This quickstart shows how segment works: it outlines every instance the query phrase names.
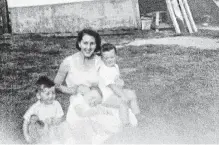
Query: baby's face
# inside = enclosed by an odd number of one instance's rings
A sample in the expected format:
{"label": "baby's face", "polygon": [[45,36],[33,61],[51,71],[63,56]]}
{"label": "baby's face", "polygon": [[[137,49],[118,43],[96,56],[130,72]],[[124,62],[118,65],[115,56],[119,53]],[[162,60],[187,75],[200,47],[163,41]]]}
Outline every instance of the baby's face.
{"label": "baby's face", "polygon": [[116,61],[116,54],[114,49],[109,51],[103,52],[102,53],[102,59],[105,65],[109,67],[113,67],[115,65]]}
{"label": "baby's face", "polygon": [[44,87],[46,88],[43,88],[39,93],[41,103],[42,102],[45,104],[52,104],[55,99],[55,88],[54,87],[48,88]]}
{"label": "baby's face", "polygon": [[93,107],[101,103],[102,102],[102,98],[98,91],[96,90],[91,90],[90,92],[85,95],[85,97],[86,97],[88,101],[90,106]]}

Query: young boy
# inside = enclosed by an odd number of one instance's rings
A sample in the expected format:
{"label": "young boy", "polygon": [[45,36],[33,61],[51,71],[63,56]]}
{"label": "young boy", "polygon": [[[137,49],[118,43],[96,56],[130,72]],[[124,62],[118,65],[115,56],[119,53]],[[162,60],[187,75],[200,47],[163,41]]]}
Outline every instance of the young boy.
{"label": "young boy", "polygon": [[45,76],[41,76],[36,83],[37,85],[37,93],[36,95],[38,99],[38,101],[31,106],[26,112],[24,116],[23,129],[24,136],[26,141],[29,143],[46,143],[51,141],[51,139],[50,139],[53,126],[59,125],[62,122],[64,113],[63,112],[62,108],[59,102],[55,100],[55,90],[54,86],[55,84],[50,79]]}
{"label": "young boy", "polygon": [[116,48],[114,45],[107,43],[103,45],[102,44],[101,52],[101,56],[104,63],[101,66],[99,70],[100,81],[99,86],[101,90],[103,93],[103,104],[114,106],[119,106],[119,114],[122,122],[124,126],[126,126],[130,124],[132,124],[130,118],[130,113],[128,104],[130,103],[130,106],[131,110],[135,115],[140,114],[140,110],[139,108],[135,91],[128,89],[124,89],[124,82],[121,78],[119,68],[117,64],[116,63],[116,52],[117,54]]}

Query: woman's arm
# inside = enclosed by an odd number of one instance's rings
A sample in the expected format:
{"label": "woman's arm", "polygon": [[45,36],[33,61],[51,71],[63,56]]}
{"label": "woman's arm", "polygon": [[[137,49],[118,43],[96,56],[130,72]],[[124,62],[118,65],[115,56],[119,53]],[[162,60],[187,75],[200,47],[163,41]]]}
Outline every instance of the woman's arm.
{"label": "woman's arm", "polygon": [[73,93],[75,95],[77,91],[78,86],[70,87],[65,86],[56,84],[56,86],[55,86],[57,90],[61,91],[63,93],[72,95]]}
{"label": "woman's arm", "polygon": [[54,80],[54,82],[56,85],[55,84],[56,89],[62,92],[62,93],[71,94],[76,94],[77,88],[77,86],[72,87],[70,88],[66,86],[64,86],[62,85],[64,81],[65,80],[69,70],[69,64],[65,61],[63,61],[60,66],[56,76]]}
{"label": "woman's arm", "polygon": [[29,143],[33,142],[32,141],[30,136],[29,135],[28,127],[29,123],[26,119],[25,119],[23,123],[23,132],[25,140]]}

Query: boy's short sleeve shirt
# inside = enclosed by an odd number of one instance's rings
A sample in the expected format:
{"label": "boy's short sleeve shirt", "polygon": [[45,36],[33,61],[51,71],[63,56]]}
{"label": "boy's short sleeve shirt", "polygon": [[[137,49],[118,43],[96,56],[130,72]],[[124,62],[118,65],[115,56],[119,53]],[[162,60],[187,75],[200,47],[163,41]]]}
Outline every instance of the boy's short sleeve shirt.
{"label": "boy's short sleeve shirt", "polygon": [[100,68],[99,72],[100,80],[103,85],[107,86],[111,84],[115,84],[115,80],[120,76],[120,73],[118,65],[116,63],[114,67],[107,67],[107,66],[103,64]]}
{"label": "boy's short sleeve shirt", "polygon": [[103,94],[103,103],[109,96],[114,95],[113,91],[110,89],[108,85],[113,84],[115,84],[115,81],[118,77],[119,79],[120,73],[119,68],[117,64],[113,67],[107,67],[107,66],[103,64],[103,66],[102,64],[99,70],[99,86]]}
{"label": "boy's short sleeve shirt", "polygon": [[58,101],[54,101],[55,104],[54,107],[56,109],[56,113],[55,114],[56,118],[61,118],[64,114],[63,110],[60,103]]}
{"label": "boy's short sleeve shirt", "polygon": [[64,113],[61,106],[59,102],[55,100],[52,104],[48,105],[43,104],[39,101],[38,101],[31,106],[27,111],[24,116],[24,119],[29,121],[30,117],[34,114],[38,116],[40,120],[44,121],[49,118],[59,118],[63,116],[64,114]]}

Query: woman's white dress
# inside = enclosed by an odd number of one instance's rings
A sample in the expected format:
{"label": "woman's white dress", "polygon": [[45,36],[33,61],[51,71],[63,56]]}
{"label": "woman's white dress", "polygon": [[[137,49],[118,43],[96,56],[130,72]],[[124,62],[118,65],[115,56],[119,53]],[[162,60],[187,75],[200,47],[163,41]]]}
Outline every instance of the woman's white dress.
{"label": "woman's white dress", "polygon": [[[94,84],[98,84],[99,83],[98,70],[102,62],[101,58],[99,56],[95,56],[94,59],[94,65],[93,65],[88,69],[84,69],[82,64],[81,61],[81,56],[80,52],[72,55],[66,58],[65,58],[63,62],[69,70],[65,80],[66,84],[68,87],[72,87],[76,85],[86,85],[90,87]],[[109,130],[109,132],[117,132],[120,130],[121,124],[118,114],[118,109],[109,108],[113,114],[111,115],[101,115],[95,116],[91,118],[92,122],[99,124],[95,129],[95,125],[91,126],[94,128],[93,139],[92,143],[101,143],[109,137],[109,134],[100,133],[96,132],[95,131],[103,129]],[[73,127],[74,126],[79,125],[82,120],[79,119],[75,116],[74,105],[75,107],[74,99],[78,96],[71,96],[70,99],[70,104],[67,113],[66,120],[69,125]],[[76,123],[78,119],[78,123]]]}

